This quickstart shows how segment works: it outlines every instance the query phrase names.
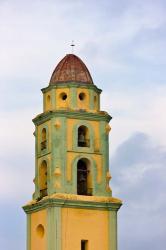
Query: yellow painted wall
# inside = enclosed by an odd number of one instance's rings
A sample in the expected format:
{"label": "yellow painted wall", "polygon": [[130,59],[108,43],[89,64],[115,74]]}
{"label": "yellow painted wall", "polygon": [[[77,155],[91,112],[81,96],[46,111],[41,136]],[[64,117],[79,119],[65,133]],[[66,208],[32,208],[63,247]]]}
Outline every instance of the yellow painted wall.
{"label": "yellow painted wall", "polygon": [[[56,94],[55,92],[56,100],[56,109],[63,108],[68,108],[70,105],[70,98],[71,100],[70,96],[70,92],[69,88],[65,88],[61,89],[56,89]],[[66,100],[63,100],[62,97],[62,93],[65,93],[67,96]]]}
{"label": "yellow painted wall", "polygon": [[95,93],[94,96],[94,110],[97,111],[99,110],[99,94]]}
{"label": "yellow painted wall", "polygon": [[38,142],[37,142],[38,144],[38,148],[40,152],[41,145],[40,144],[42,140],[42,135],[41,131],[42,133],[42,128],[46,126],[46,128],[49,130],[47,131],[48,137],[48,142],[46,143],[50,143],[48,145],[48,150],[52,149],[51,148],[51,121],[46,121],[48,122],[43,123],[37,127],[38,138]]}
{"label": "yellow painted wall", "polygon": [[[82,88],[78,88],[77,91],[77,108],[80,109],[84,109],[89,110],[89,106],[90,100],[89,90],[87,89]],[[84,100],[80,100],[79,98],[79,94],[81,93],[84,93],[85,94],[85,98]]]}
{"label": "yellow painted wall", "polygon": [[[56,89],[52,89],[52,93],[51,95],[51,91],[44,93],[44,112],[47,111],[55,109],[63,109],[70,108],[73,106],[71,102],[72,100],[71,96],[71,92],[70,88],[58,88]],[[77,88],[76,95],[76,107],[73,108],[78,110],[81,109],[82,109],[86,110],[90,112],[95,112],[99,110],[99,94],[98,94],[94,92],[94,95],[92,100],[94,103],[94,107],[92,111],[90,108],[90,94],[89,89],[81,88]],[[80,93],[84,93],[85,97],[83,100],[80,100],[79,95]],[[65,93],[67,96],[66,100],[63,100],[62,97],[62,93]],[[55,97],[56,101],[52,100],[53,97],[54,99]],[[55,103],[57,104],[53,106],[53,103]],[[47,97],[49,96],[50,98]]]}
{"label": "yellow painted wall", "polygon": [[[67,119],[67,138],[68,148],[66,149],[71,150],[72,150],[72,147],[73,137],[77,136],[74,134],[73,136],[73,129],[76,124],[78,124],[79,120],[75,119]],[[88,120],[89,126],[90,124],[93,129],[94,133],[94,147],[95,151],[99,151],[100,147],[99,130],[99,121],[89,121]]]}
{"label": "yellow painted wall", "polygon": [[[50,166],[51,158],[51,154],[47,154],[46,156],[41,157],[37,159],[38,173],[38,179],[37,181],[40,188],[41,186],[41,181],[42,183],[41,176],[41,172],[40,170],[44,160],[45,161],[47,162],[47,174],[46,178],[47,176],[46,181],[48,182],[50,178]],[[43,189],[46,188],[46,185],[42,185]]]}
{"label": "yellow painted wall", "polygon": [[81,240],[88,240],[88,249],[86,250],[108,250],[108,211],[87,210],[83,209],[66,208],[62,208],[62,250],[77,250],[81,249]]}
{"label": "yellow painted wall", "polygon": [[52,109],[51,100],[51,91],[48,91],[48,92],[44,94],[44,111],[47,111]]}
{"label": "yellow painted wall", "polygon": [[[42,210],[38,212],[36,212],[31,214],[31,250],[44,250],[48,249],[46,248],[47,244],[46,240],[47,224],[46,222],[47,212],[46,210]],[[37,230],[38,225],[40,225],[44,226],[44,235],[42,236]]]}

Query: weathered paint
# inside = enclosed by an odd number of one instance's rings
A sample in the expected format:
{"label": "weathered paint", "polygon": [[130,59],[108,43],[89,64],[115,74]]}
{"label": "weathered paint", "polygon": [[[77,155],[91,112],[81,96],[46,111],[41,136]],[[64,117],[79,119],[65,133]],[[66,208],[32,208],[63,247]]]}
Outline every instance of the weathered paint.
{"label": "weathered paint", "polygon": [[[79,111],[79,109],[82,110],[90,110],[90,101],[89,90],[84,88],[80,89],[82,88],[78,88],[77,91],[77,107]],[[83,100],[80,100],[79,96],[80,94],[84,94],[84,96]]]}
{"label": "weathered paint", "polygon": [[81,240],[87,240],[88,242],[88,249],[103,250],[108,250],[109,245],[108,232],[108,211],[99,211],[97,210],[95,211],[83,209],[67,208],[62,208],[62,239],[63,237],[62,246],[62,250],[77,250],[81,249]]}
{"label": "weathered paint", "polygon": [[[78,246],[79,242],[83,239],[89,240],[92,249],[98,249],[117,250],[117,211],[121,205],[121,201],[116,199],[112,198],[112,202],[107,203],[104,197],[100,198],[100,203],[96,196],[90,198],[95,201],[87,201],[85,195],[84,197],[78,196],[80,199],[86,199],[84,200],[80,200],[74,201],[72,196],[66,197],[66,199],[62,199],[63,195],[62,193],[57,200],[52,198],[48,198],[42,201],[32,205],[28,205],[24,207],[24,209],[28,215],[28,222],[29,222],[27,230],[28,237],[29,243],[29,247],[31,244],[31,248],[26,248],[29,250],[38,249],[40,248],[35,248],[36,246],[40,247],[42,244],[42,250],[72,250],[78,248],[72,248],[71,244]],[[43,225],[45,229],[45,234],[43,238],[38,237],[38,234],[36,233],[36,229],[39,224]],[[31,217],[31,223],[29,220]]]}
{"label": "weathered paint", "polygon": [[102,90],[97,87],[97,86],[93,84],[94,85],[89,84],[91,85],[87,85],[86,83],[81,83],[83,82],[78,83],[73,81],[74,82],[68,82],[70,83],[64,82],[63,82],[59,84],[58,83],[55,85],[49,85],[46,87],[42,89],[41,88],[42,93],[45,93],[52,89],[57,89],[57,88],[61,89],[59,88],[63,89],[67,87],[68,88],[84,88],[93,89],[96,93],[101,94]]}
{"label": "weathered paint", "polygon": [[43,104],[44,110],[45,111],[47,111],[52,109],[52,100],[51,96],[52,98],[51,91],[48,91],[48,92],[44,94],[44,104],[43,102],[44,106]]}
{"label": "weathered paint", "polygon": [[[46,210],[42,210],[31,214],[31,237],[30,235],[31,243],[31,249],[29,250],[38,250],[36,249],[45,250],[47,249],[47,212]],[[41,237],[37,231],[37,227],[40,225],[42,225],[44,228],[44,235],[42,236]]]}
{"label": "weathered paint", "polygon": [[[46,112],[50,110],[61,109],[69,108],[73,110],[84,110],[92,112],[96,112],[100,109],[99,104],[99,90],[96,88],[89,85],[88,86],[82,85],[82,89],[79,85],[65,85],[62,89],[62,85],[57,85],[59,86],[52,86],[45,90],[47,91],[43,91],[43,111]],[[79,95],[79,94],[84,92],[85,96],[84,100],[80,100]],[[67,97],[64,101],[62,98],[62,93],[66,93]],[[48,101],[48,96],[50,96],[50,101]]]}
{"label": "weathered paint", "polygon": [[[52,138],[51,131],[51,122],[50,120],[46,122],[45,122],[37,127],[37,132],[38,136],[37,141],[38,139],[37,147],[38,145],[37,152],[38,156],[41,156],[47,154],[51,149],[51,142]],[[42,129],[46,128],[44,129],[46,129],[47,146],[47,148],[42,151],[41,149],[42,135]]]}
{"label": "weathered paint", "polygon": [[47,244],[48,250],[60,250],[61,248],[61,208],[57,207],[49,207],[47,210],[47,221],[48,229],[47,240]]}
{"label": "weathered paint", "polygon": [[43,198],[39,203],[39,201],[35,201],[33,200],[23,207],[24,210],[27,214],[45,209],[49,207],[65,207],[80,208],[96,210],[101,210],[118,211],[122,204],[122,201],[117,198],[112,197],[96,196],[87,196],[71,194],[59,193],[54,193],[54,194]]}
{"label": "weathered paint", "polygon": [[117,250],[117,212],[115,211],[109,211],[109,250],[113,250],[111,249]]}
{"label": "weathered paint", "polygon": [[[109,146],[108,139],[110,128],[109,123],[111,116],[107,113],[100,110],[100,96],[101,90],[97,88],[94,84],[89,84],[74,82],[62,82],[59,84],[52,84],[42,90],[43,94],[43,112],[33,119],[35,126],[35,177],[34,181],[35,187],[35,191],[32,202],[23,208],[27,214],[27,250],[78,250],[81,246],[81,240],[88,240],[88,250],[92,249],[99,250],[117,250],[117,212],[121,205],[121,201],[112,197],[112,193],[109,187],[110,174],[109,173]],[[92,196],[87,196],[77,195],[77,162],[83,158],[88,161],[88,167],[89,175],[88,184],[92,190]],[[40,190],[39,186],[40,180],[40,166],[44,160],[47,164],[47,194],[44,198],[40,197]],[[87,140],[89,140],[89,145],[85,147],[78,146],[78,127],[85,126],[88,132]],[[46,148],[41,149],[42,139],[42,128],[46,129]],[[43,225],[45,232],[43,237],[39,237],[42,232]],[[36,227],[41,224],[42,225],[39,229],[37,234]]]}
{"label": "weathered paint", "polygon": [[[99,128],[99,122],[97,121],[88,121],[84,119],[67,119],[67,138],[68,150],[74,150],[78,152],[80,151],[84,151],[84,149],[87,153],[89,151],[92,152],[98,152],[100,151],[100,147]],[[89,130],[90,138],[90,145],[89,149],[88,147],[81,148],[77,146],[78,136],[78,127],[80,126],[82,125],[86,126]]]}
{"label": "weathered paint", "polygon": [[[55,96],[56,100],[56,107],[54,108],[59,109],[64,109],[69,108],[70,104],[70,97],[69,92],[70,94],[69,88],[65,88],[63,89],[56,89],[56,98]],[[61,95],[66,94],[66,96],[67,96],[65,100],[63,100],[63,96]]]}

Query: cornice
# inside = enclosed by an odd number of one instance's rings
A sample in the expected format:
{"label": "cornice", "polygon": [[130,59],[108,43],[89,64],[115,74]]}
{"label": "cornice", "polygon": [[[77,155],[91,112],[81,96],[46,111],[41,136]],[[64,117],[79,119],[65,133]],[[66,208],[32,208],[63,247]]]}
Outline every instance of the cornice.
{"label": "cornice", "polygon": [[51,207],[64,207],[77,208],[97,210],[118,211],[122,204],[122,201],[119,199],[111,197],[88,196],[83,196],[71,194],[67,194],[57,193],[50,196],[45,196],[42,200],[38,201],[34,200],[28,203],[27,205],[23,206],[23,208],[26,213],[30,213],[34,212]]}
{"label": "cornice", "polygon": [[53,85],[48,85],[50,86],[41,89],[42,92],[44,93],[52,89],[67,88],[65,87],[70,88],[81,88],[92,89],[96,91],[96,92],[100,94],[102,91],[101,89],[97,88],[97,86],[93,84],[82,83],[80,82],[81,83],[76,82],[78,83],[74,82],[59,82],[61,83],[57,83]]}
{"label": "cornice", "polygon": [[99,111],[98,113],[87,112],[82,110],[78,111],[74,111],[74,110],[69,109],[67,110],[58,110],[48,111],[40,114],[33,119],[33,121],[35,125],[39,125],[44,122],[52,118],[57,116],[60,117],[64,117],[76,119],[96,120],[109,122],[112,118],[108,113],[103,111]]}

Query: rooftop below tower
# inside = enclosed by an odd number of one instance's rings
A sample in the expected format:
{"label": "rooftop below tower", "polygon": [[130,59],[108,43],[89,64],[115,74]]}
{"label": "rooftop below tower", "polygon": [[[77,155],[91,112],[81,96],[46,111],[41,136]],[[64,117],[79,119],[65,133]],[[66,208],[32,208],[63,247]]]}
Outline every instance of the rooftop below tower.
{"label": "rooftop below tower", "polygon": [[71,82],[82,83],[93,84],[93,82],[92,78],[88,69],[81,59],[75,55],[73,54],[67,54],[58,64],[52,74],[49,85],[53,85],[57,83]]}

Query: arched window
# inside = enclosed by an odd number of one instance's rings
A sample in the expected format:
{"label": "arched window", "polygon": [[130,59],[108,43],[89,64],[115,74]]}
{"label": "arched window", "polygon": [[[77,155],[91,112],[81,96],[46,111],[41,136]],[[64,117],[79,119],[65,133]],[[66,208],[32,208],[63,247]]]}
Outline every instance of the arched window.
{"label": "arched window", "polygon": [[77,164],[77,194],[80,195],[92,195],[92,190],[93,192],[92,185],[92,174],[90,170],[90,164],[89,160],[82,158],[84,159],[80,159]]}
{"label": "arched window", "polygon": [[90,141],[89,134],[89,130],[85,125],[84,127],[83,125],[79,127],[78,130],[78,147],[90,147]]}
{"label": "arched window", "polygon": [[42,161],[42,162],[39,169],[39,185],[40,193],[40,197],[43,197],[47,195],[47,163],[46,161]]}
{"label": "arched window", "polygon": [[46,129],[44,128],[42,129],[41,138],[41,150],[43,150],[47,148],[47,139],[46,136],[47,138],[46,133]]}
{"label": "arched window", "polygon": [[94,109],[97,110],[98,110],[98,99],[96,94],[94,97]]}
{"label": "arched window", "polygon": [[51,107],[51,99],[50,95],[47,95],[47,106],[49,110]]}

